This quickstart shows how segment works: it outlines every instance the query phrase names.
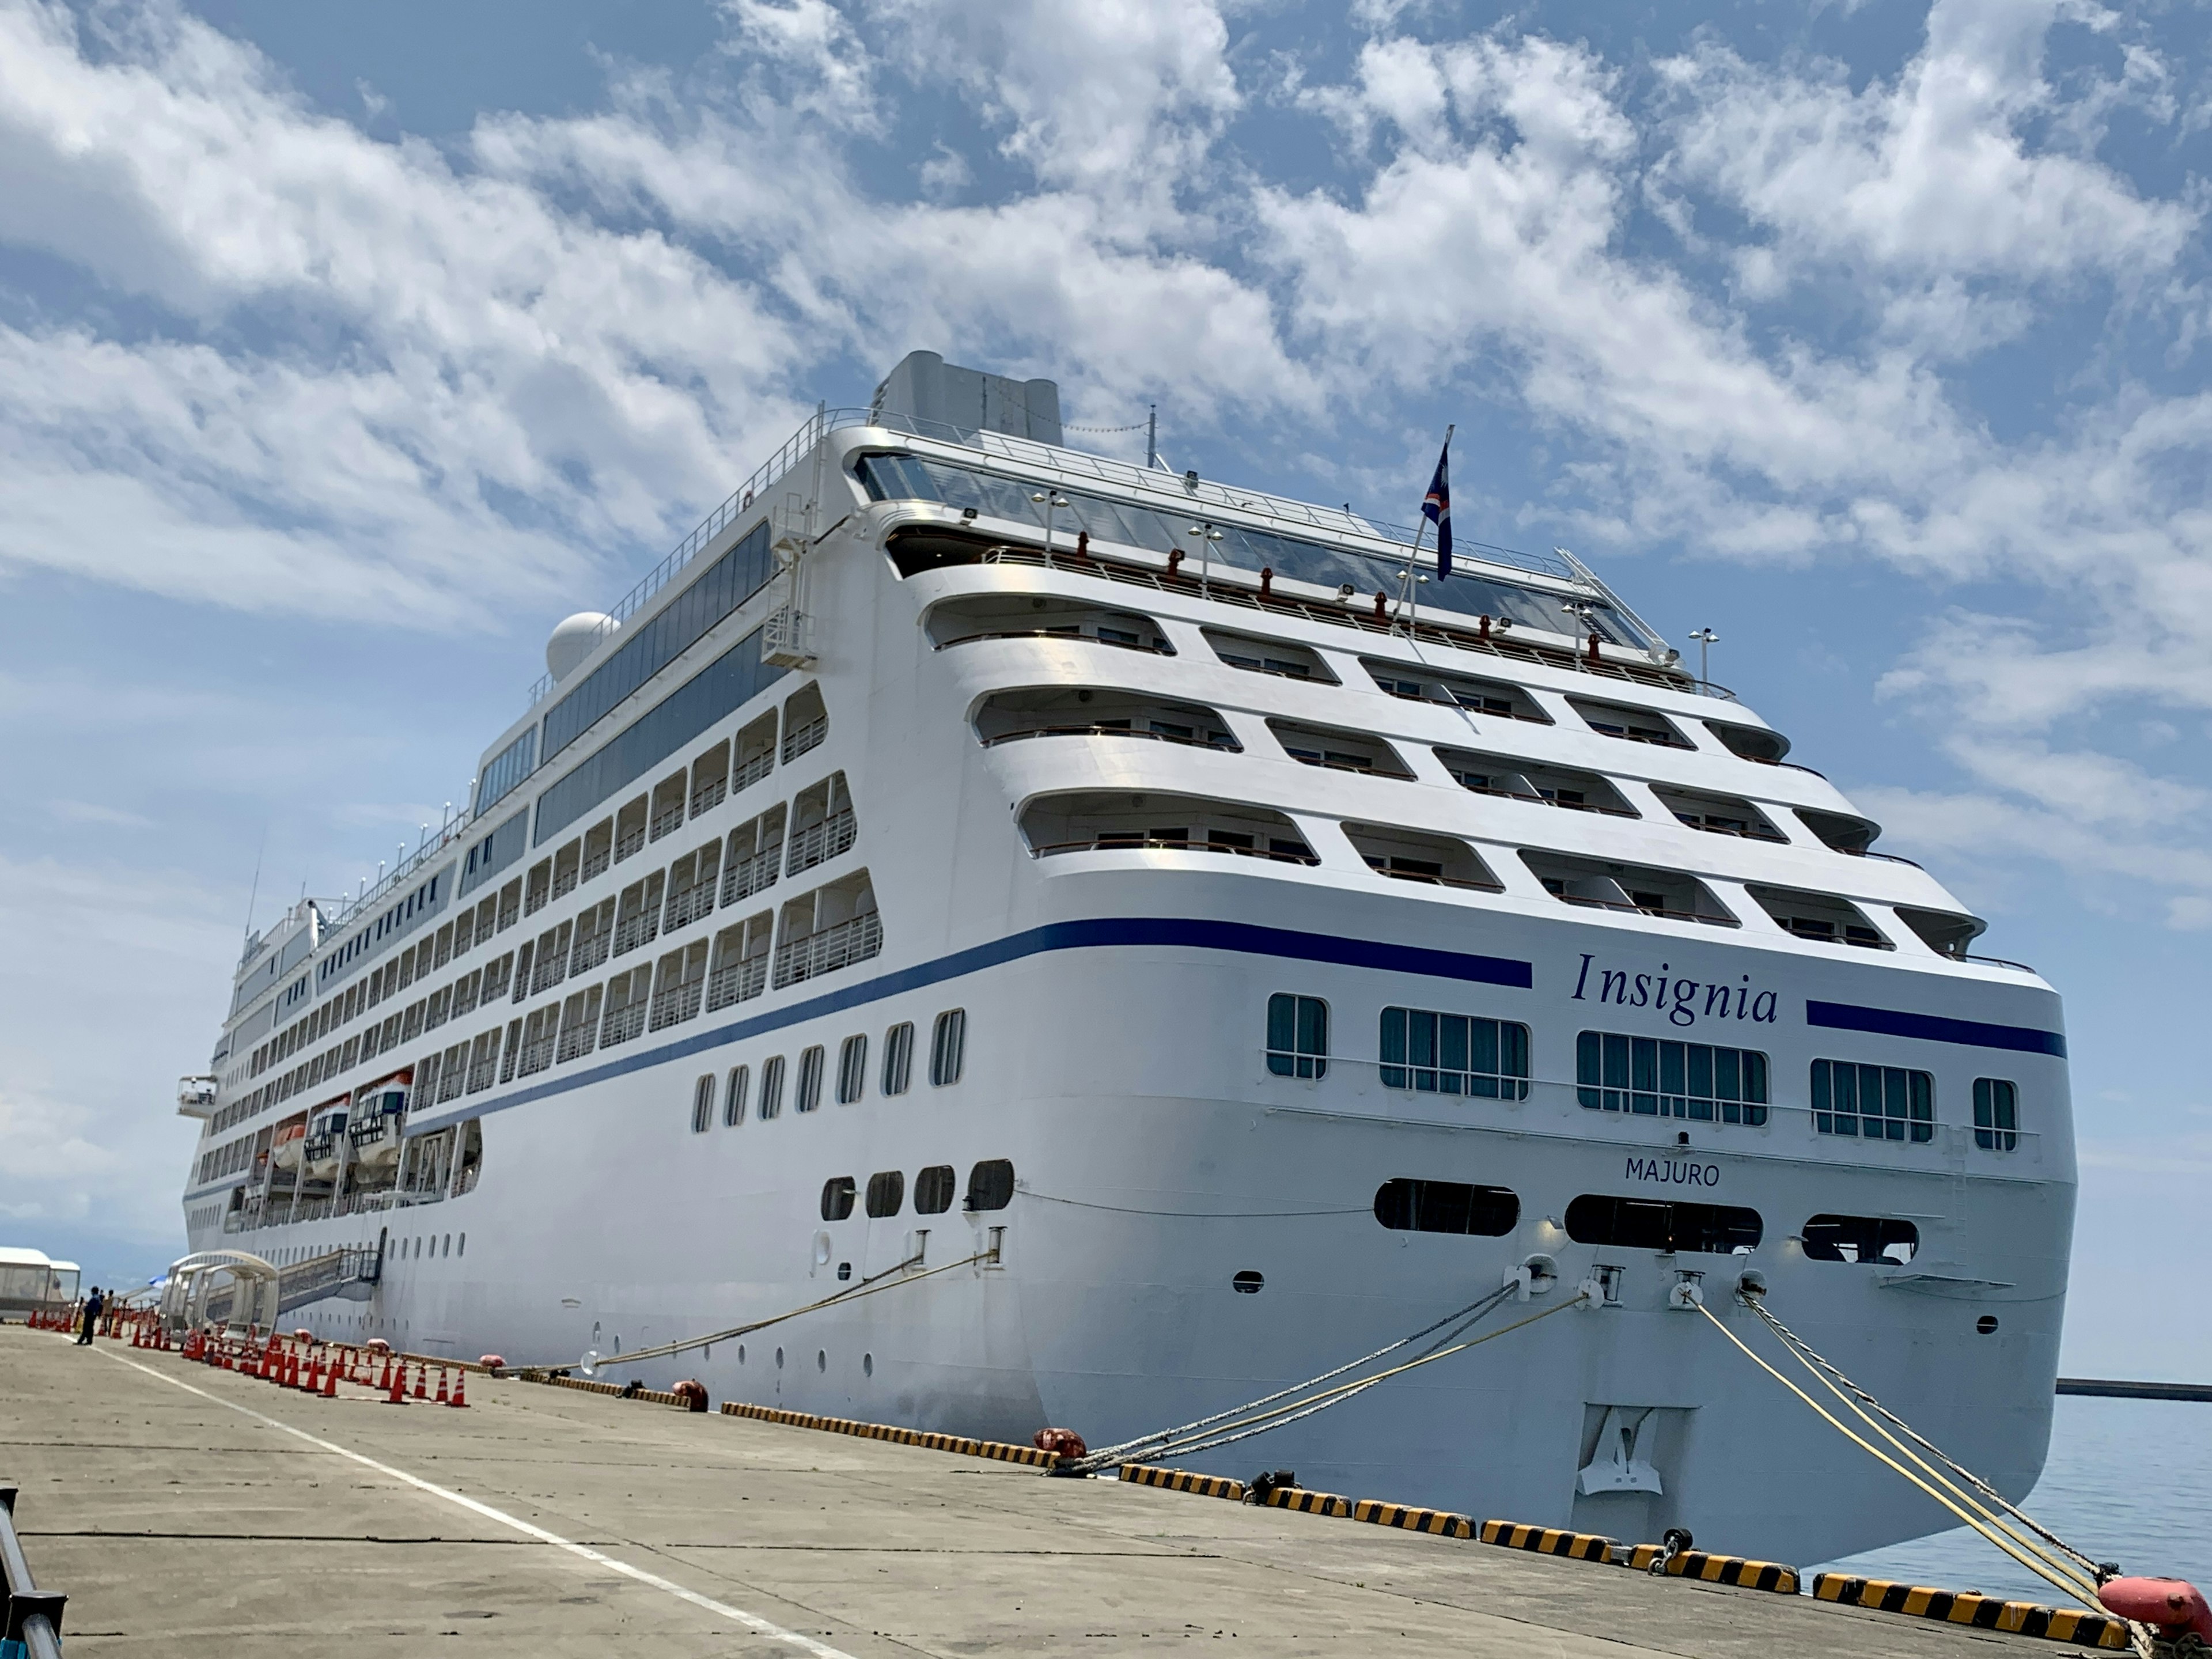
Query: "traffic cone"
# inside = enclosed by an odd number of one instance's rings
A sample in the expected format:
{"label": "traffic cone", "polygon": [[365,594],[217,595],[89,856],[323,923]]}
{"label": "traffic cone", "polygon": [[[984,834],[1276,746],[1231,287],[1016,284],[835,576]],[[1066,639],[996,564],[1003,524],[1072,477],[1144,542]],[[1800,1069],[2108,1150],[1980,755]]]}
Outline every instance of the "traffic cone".
{"label": "traffic cone", "polygon": [[467,1404],[465,1396],[465,1386],[466,1372],[465,1368],[457,1372],[453,1394],[448,1403],[450,1407],[465,1408]]}
{"label": "traffic cone", "polygon": [[424,1393],[422,1383],[423,1375],[431,1369],[419,1359],[415,1362],[415,1397],[418,1400],[422,1399]]}
{"label": "traffic cone", "polygon": [[395,1370],[389,1372],[389,1385],[386,1403],[404,1404],[404,1372]]}
{"label": "traffic cone", "polygon": [[435,1398],[436,1404],[448,1404],[449,1395],[447,1369],[441,1366],[440,1382],[438,1385]]}
{"label": "traffic cone", "polygon": [[324,1384],[321,1393],[323,1398],[332,1399],[337,1398],[338,1374],[337,1367],[333,1366],[325,1370]]}

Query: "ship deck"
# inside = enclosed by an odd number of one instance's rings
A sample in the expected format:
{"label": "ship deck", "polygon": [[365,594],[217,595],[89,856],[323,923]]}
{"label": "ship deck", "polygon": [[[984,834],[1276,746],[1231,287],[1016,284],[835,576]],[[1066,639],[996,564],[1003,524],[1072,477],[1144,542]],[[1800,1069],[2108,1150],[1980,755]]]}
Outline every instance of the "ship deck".
{"label": "ship deck", "polygon": [[40,1586],[68,1593],[64,1640],[72,1654],[396,1655],[458,1638],[469,1655],[791,1653],[836,1656],[1158,1653],[1166,1644],[1234,1641],[1247,1654],[1554,1655],[1629,1659],[1643,1653],[1754,1659],[1784,1652],[1932,1659],[2002,1646],[2050,1656],[2067,1645],[1893,1616],[1102,1480],[1058,1480],[1002,1462],[472,1375],[468,1411],[390,1405],[357,1389],[328,1401],[107,1340],[82,1349],[58,1334],[0,1327],[0,1387],[11,1407],[0,1479],[21,1487],[15,1520]]}

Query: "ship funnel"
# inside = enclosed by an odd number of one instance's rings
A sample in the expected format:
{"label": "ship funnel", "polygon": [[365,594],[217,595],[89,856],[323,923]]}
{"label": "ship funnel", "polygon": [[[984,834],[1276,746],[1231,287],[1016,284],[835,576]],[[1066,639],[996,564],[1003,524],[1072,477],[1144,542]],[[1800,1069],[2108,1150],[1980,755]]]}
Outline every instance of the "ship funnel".
{"label": "ship funnel", "polygon": [[563,680],[587,657],[599,641],[620,625],[604,613],[583,612],[568,617],[556,626],[546,643],[545,656],[549,671],[556,682]]}
{"label": "ship funnel", "polygon": [[965,436],[980,432],[1001,433],[1058,447],[1064,441],[1057,384],[1048,378],[1021,380],[946,363],[939,353],[912,351],[892,369],[873,395],[872,410],[877,416],[905,416],[919,423],[925,434],[931,426],[951,428]]}

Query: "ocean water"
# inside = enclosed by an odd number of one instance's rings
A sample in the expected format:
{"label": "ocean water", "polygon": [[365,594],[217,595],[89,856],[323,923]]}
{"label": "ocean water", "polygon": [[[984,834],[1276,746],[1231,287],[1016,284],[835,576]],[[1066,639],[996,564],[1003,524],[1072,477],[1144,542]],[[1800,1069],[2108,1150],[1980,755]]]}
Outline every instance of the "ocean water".
{"label": "ocean water", "polygon": [[[2022,1510],[2094,1560],[2118,1562],[2127,1574],[2185,1578],[2212,1594],[2212,1404],[2062,1396],[2056,1402],[2052,1439],[2045,1470]],[[2069,1605],[2056,1589],[1964,1527],[1934,1536],[1863,1553],[1825,1565],[1833,1571],[1955,1590],[1972,1590],[2050,1605]]]}

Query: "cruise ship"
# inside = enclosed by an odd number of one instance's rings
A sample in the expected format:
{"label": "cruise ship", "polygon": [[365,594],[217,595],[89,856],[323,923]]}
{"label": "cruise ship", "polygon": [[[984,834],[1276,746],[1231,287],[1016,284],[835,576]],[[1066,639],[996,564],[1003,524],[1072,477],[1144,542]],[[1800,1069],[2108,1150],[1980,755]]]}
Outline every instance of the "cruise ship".
{"label": "cruise ship", "polygon": [[[1939,1529],[1949,1518],[1747,1362],[1698,1306],[1760,1346],[1741,1286],[1955,1457],[2017,1498],[2039,1474],[2048,1441],[2075,1186],[2060,1000],[2032,969],[1973,952],[1981,923],[1735,694],[1701,678],[1580,560],[1460,544],[1447,575],[1417,530],[1067,446],[1053,382],[1011,380],[915,352],[859,410],[823,410],[617,606],[562,623],[526,710],[486,747],[464,811],[350,900],[305,902],[247,943],[210,1067],[180,1084],[180,1110],[204,1121],[182,1199],[202,1317],[258,1318],[425,1354],[578,1365],[659,1389],[692,1375],[718,1397],[1021,1442],[1050,1424],[1109,1444],[1267,1396],[1516,1285],[1491,1329],[1571,1299],[1571,1309],[1188,1463],[1223,1474],[1287,1468],[1304,1486],[1644,1540],[1680,1526],[1705,1547],[1807,1563]],[[802,1308],[860,1285],[869,1291],[740,1339],[626,1365],[621,1356]]]}

